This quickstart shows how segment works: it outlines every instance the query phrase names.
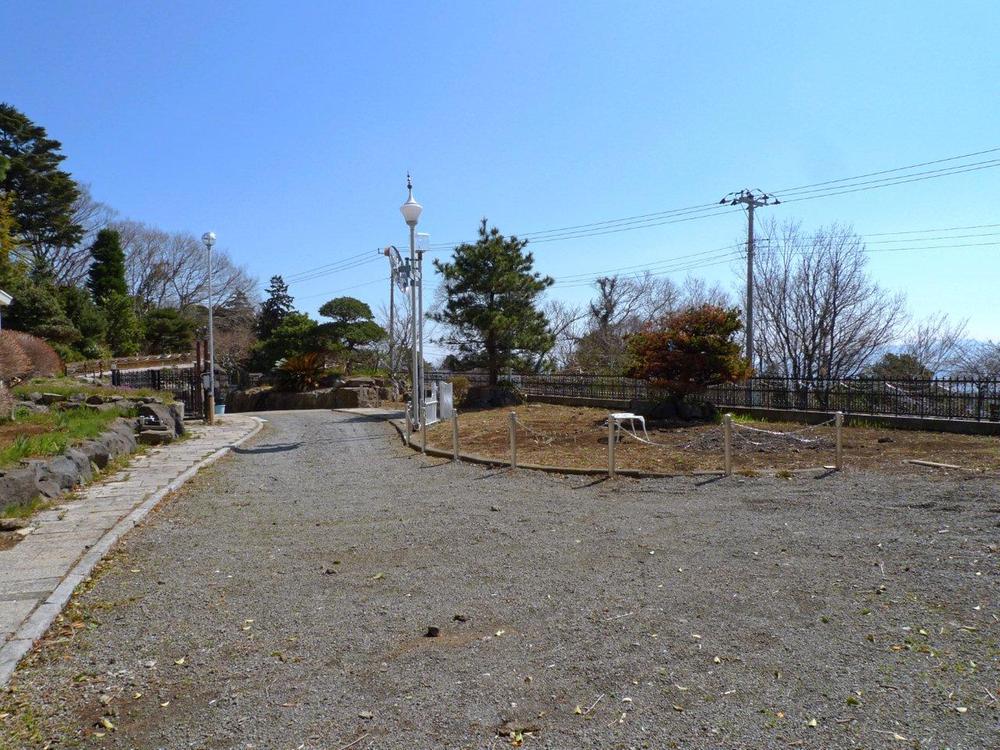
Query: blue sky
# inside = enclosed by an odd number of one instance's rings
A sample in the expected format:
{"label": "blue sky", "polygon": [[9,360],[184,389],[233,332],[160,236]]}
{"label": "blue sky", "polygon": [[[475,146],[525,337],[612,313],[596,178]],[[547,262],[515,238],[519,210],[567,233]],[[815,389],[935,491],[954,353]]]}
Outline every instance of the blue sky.
{"label": "blue sky", "polygon": [[[264,282],[274,273],[289,275],[406,239],[399,212],[407,169],[425,209],[420,228],[435,242],[468,239],[483,215],[507,233],[521,233],[709,203],[742,186],[776,190],[1000,146],[1000,11],[995,2],[678,3],[507,2],[503,3],[7,2],[0,97],[18,107],[64,143],[68,169],[121,214],[169,229],[217,232],[220,244]],[[838,221],[863,234],[1000,223],[996,200],[1000,169],[989,170],[780,206],[767,215],[799,219],[809,228]],[[912,310],[969,317],[973,336],[1000,336],[998,246],[872,254],[871,271],[887,288],[907,292]],[[735,243],[746,229],[740,213],[535,246],[538,269],[557,277],[656,261]],[[313,311],[328,297],[350,292],[376,306],[387,297],[384,264],[375,262],[292,286],[301,308]],[[693,271],[728,285],[735,282],[734,267],[724,264]],[[563,286],[552,291],[577,303],[590,295],[584,286]]]}

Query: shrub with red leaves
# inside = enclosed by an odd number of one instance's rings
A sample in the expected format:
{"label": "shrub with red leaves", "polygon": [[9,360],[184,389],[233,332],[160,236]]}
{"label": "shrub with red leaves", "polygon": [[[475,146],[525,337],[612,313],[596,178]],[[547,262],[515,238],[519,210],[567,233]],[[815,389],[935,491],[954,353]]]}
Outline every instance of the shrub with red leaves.
{"label": "shrub with red leaves", "polygon": [[63,370],[62,362],[59,356],[49,344],[37,337],[20,331],[2,330],[0,334],[0,378],[5,379],[16,377],[36,376],[47,377],[61,374]]}
{"label": "shrub with red leaves", "polygon": [[627,338],[628,376],[645,380],[680,397],[703,392],[708,386],[725,382],[734,382],[750,376],[751,368],[746,359],[741,356],[741,345],[734,339],[742,327],[738,310],[706,304],[671,314]]}

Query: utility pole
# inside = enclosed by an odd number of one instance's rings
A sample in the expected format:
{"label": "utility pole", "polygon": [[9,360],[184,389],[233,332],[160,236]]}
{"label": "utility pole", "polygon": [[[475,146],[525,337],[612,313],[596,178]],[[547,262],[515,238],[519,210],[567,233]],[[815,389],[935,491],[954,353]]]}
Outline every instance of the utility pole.
{"label": "utility pole", "polygon": [[745,320],[746,344],[746,356],[751,366],[755,364],[754,353],[753,302],[754,278],[754,208],[770,205],[777,205],[781,202],[772,195],[768,194],[756,189],[744,189],[740,191],[727,194],[719,203],[725,205],[745,205],[747,209],[748,221],[747,244],[747,282]]}
{"label": "utility pole", "polygon": [[389,358],[388,367],[390,380],[395,381],[395,357],[394,336],[395,332],[394,323],[395,319],[394,308],[394,286],[400,282],[401,259],[398,251],[395,246],[390,245],[379,252],[388,258],[390,263],[390,270],[389,285],[390,289],[389,312],[389,335],[388,344],[389,350],[388,354]]}

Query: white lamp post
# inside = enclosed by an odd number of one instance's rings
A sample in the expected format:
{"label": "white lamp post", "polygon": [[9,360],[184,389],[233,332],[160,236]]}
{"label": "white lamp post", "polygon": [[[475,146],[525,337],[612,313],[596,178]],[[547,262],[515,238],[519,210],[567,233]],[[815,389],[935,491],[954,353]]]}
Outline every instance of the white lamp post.
{"label": "white lamp post", "polygon": [[410,233],[410,261],[412,278],[410,287],[412,328],[411,403],[415,405],[414,416],[418,427],[423,427],[424,420],[423,364],[420,360],[420,351],[422,340],[422,323],[419,319],[417,285],[422,283],[416,249],[415,230],[423,208],[412,196],[412,181],[408,173],[407,178],[408,199],[400,209]]}
{"label": "white lamp post", "polygon": [[207,250],[208,270],[208,326],[209,348],[209,367],[208,390],[205,411],[205,423],[214,424],[215,400],[214,344],[213,306],[212,287],[212,248],[216,240],[215,232],[210,231],[204,233],[201,238]]}

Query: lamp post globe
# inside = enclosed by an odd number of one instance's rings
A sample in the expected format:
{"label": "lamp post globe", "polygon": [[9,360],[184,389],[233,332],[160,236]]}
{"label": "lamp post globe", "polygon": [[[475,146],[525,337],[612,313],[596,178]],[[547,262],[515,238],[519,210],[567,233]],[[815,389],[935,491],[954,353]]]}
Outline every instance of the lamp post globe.
{"label": "lamp post globe", "polygon": [[408,192],[408,198],[400,208],[402,214],[407,225],[413,229],[417,224],[423,207],[414,198],[412,192],[412,182],[408,174],[407,184]]}
{"label": "lamp post globe", "polygon": [[203,234],[201,238],[207,250],[207,264],[208,276],[207,293],[209,354],[208,371],[209,369],[208,389],[205,399],[205,423],[214,424],[215,402],[214,337],[212,274],[212,248],[216,240],[215,232],[209,231]]}

